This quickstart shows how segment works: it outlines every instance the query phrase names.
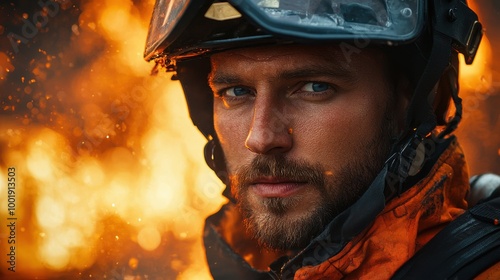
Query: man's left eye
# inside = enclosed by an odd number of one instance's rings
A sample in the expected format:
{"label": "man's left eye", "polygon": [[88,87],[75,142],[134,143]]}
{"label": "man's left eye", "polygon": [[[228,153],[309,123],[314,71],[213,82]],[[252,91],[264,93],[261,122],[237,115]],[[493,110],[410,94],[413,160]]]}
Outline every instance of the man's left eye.
{"label": "man's left eye", "polygon": [[322,92],[327,90],[330,89],[330,85],[326,83],[316,82],[308,82],[310,83],[306,83],[301,89],[301,90],[309,92]]}

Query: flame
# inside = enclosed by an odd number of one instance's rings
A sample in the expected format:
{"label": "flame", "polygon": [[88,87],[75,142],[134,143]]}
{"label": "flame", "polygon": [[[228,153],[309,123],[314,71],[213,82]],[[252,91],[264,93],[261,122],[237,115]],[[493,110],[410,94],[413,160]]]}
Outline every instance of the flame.
{"label": "flame", "polygon": [[[221,183],[203,161],[201,152],[206,141],[190,122],[180,86],[171,82],[167,73],[154,78],[148,75],[153,66],[143,61],[142,54],[153,1],[149,1],[141,10],[130,1],[109,0],[103,1],[94,0],[82,4],[78,22],[71,26],[71,40],[63,52],[55,55],[49,50],[39,50],[45,57],[33,63],[32,75],[36,78],[27,84],[23,92],[31,98],[28,103],[6,108],[19,118],[3,118],[0,127],[0,142],[2,149],[0,160],[0,178],[3,183],[7,181],[9,166],[16,169],[16,252],[18,267],[17,276],[32,278],[66,275],[78,275],[85,278],[116,276],[121,279],[130,276],[145,280],[152,273],[170,279],[200,279],[209,278],[201,240],[204,218],[223,204]],[[4,72],[0,73],[2,80],[14,69],[9,56],[2,52],[0,58]],[[46,92],[34,90],[36,83],[43,83],[47,88]],[[51,79],[55,65],[68,71],[58,73]],[[3,222],[8,216],[7,209],[3,206],[0,211]],[[0,205],[7,205],[7,196],[0,195]],[[1,271],[6,271],[9,266],[2,258]],[[65,109],[55,109],[54,102],[64,104]],[[79,57],[89,58],[89,62],[77,62]],[[0,191],[3,195],[7,190],[2,182]],[[49,20],[56,21],[59,14]],[[162,269],[150,269],[157,266]]]}
{"label": "flame", "polygon": [[467,159],[470,164],[470,173],[473,175],[488,172],[500,172],[498,165],[500,159],[498,151],[500,150],[500,138],[495,131],[498,131],[500,123],[495,117],[497,115],[496,108],[499,104],[498,95],[500,88],[499,77],[500,79],[500,69],[494,64],[495,56],[499,53],[493,51],[492,40],[497,46],[499,37],[498,32],[492,27],[498,24],[498,18],[490,11],[495,9],[493,0],[490,2],[468,1],[469,5],[478,13],[479,18],[483,23],[485,32],[474,61],[472,65],[466,65],[462,56],[459,56],[460,62],[460,70],[459,74],[460,86],[460,95],[462,99],[463,111],[463,119],[456,133],[464,149]]}

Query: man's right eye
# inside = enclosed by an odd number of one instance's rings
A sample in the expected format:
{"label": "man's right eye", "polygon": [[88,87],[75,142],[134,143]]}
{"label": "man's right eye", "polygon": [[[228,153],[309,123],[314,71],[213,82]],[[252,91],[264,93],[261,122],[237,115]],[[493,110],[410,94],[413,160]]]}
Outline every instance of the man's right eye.
{"label": "man's right eye", "polygon": [[251,88],[239,86],[233,86],[235,87],[230,87],[223,89],[215,91],[215,96],[222,100],[225,107],[228,108],[234,107],[243,104],[251,99],[255,96],[254,92]]}
{"label": "man's right eye", "polygon": [[249,94],[251,93],[251,90],[247,88],[243,87],[233,87],[226,89],[222,92],[222,96],[237,97]]}

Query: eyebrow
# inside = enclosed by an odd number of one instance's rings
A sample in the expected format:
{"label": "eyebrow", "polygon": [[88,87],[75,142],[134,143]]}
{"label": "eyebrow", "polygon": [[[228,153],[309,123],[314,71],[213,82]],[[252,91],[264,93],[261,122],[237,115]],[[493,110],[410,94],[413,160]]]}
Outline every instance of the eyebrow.
{"label": "eyebrow", "polygon": [[[304,78],[318,76],[329,76],[349,81],[354,81],[356,76],[353,70],[340,63],[332,66],[328,66],[316,64],[310,64],[305,67],[281,71],[277,73],[277,78],[282,79],[291,79]],[[237,75],[231,72],[227,72],[219,71],[215,73],[211,71],[208,77],[209,84],[237,84],[243,82],[241,78]]]}

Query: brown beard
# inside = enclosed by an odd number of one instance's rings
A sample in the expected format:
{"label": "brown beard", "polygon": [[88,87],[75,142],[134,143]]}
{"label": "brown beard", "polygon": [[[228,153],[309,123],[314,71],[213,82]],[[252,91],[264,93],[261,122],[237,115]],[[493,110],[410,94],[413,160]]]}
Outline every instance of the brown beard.
{"label": "brown beard", "polygon": [[[238,169],[235,175],[231,176],[231,190],[238,202],[237,204],[244,218],[244,222],[247,229],[261,245],[269,249],[285,251],[290,250],[299,250],[305,248],[313,238],[320,234],[331,220],[354,203],[364,192],[381,169],[389,151],[390,145],[389,126],[386,126],[377,137],[362,149],[356,150],[356,160],[348,166],[343,166],[339,172],[330,176],[326,175],[327,170],[319,164],[314,165],[304,161],[288,159],[283,154],[273,155],[257,155],[251,163]],[[261,176],[266,176],[290,179],[292,181],[307,182],[307,185],[313,188],[308,192],[315,191],[319,194],[317,201],[304,201],[301,195],[286,197],[260,198],[257,206],[249,200],[248,192],[252,182]],[[290,217],[289,212],[296,207],[308,203],[312,206],[299,217]]]}

